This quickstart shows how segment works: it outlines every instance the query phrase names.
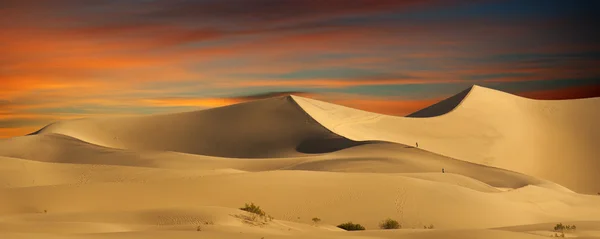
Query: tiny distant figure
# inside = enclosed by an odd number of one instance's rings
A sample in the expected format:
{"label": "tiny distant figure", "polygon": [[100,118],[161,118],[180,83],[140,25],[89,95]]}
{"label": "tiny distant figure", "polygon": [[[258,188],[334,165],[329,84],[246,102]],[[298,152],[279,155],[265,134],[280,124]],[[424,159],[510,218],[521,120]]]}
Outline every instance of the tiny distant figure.
{"label": "tiny distant figure", "polygon": [[418,142],[416,142],[416,146],[418,149],[419,145],[418,147]]}
{"label": "tiny distant figure", "polygon": [[442,173],[445,173],[445,171],[443,167],[442,169]]}

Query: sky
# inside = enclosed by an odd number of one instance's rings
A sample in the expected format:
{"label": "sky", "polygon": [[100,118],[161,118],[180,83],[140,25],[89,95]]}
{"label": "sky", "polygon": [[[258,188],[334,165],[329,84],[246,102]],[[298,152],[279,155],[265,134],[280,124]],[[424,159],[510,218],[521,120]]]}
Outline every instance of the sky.
{"label": "sky", "polygon": [[0,138],[29,134],[54,121],[86,117],[136,115],[188,111],[216,107],[279,95],[293,94],[379,113],[404,116],[455,94],[475,84],[535,99],[569,99],[600,96],[600,34],[598,30],[600,2],[591,0],[331,0],[85,0],[1,0],[0,8]]}

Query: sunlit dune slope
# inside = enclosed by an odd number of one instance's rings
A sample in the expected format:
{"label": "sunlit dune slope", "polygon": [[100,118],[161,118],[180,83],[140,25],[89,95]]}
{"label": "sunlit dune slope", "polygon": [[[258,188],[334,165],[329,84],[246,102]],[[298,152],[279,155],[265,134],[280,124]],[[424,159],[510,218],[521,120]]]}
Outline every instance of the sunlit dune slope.
{"label": "sunlit dune slope", "polygon": [[600,140],[600,98],[552,101],[533,100],[482,87],[475,86],[470,89],[435,105],[413,114],[409,117],[396,117],[372,113],[319,101],[294,96],[294,100],[313,118],[322,125],[337,134],[356,141],[377,140],[413,145],[418,143],[420,148],[433,152],[466,161],[503,168],[551,180],[577,191],[593,194],[600,192],[600,174],[598,174],[600,149],[597,144]]}
{"label": "sunlit dune slope", "polygon": [[[508,188],[513,189],[534,185],[566,192],[571,191],[554,183],[506,170],[458,160],[435,154],[419,149],[396,144],[365,144],[325,154],[311,156],[252,159],[225,158],[170,152],[144,152],[107,148],[80,141],[67,136],[55,134],[46,134],[13,138],[0,141],[0,186],[11,187],[23,187],[95,182],[138,182],[157,181],[168,178],[185,178],[192,179],[206,175],[281,170],[291,170],[358,173],[401,173],[413,177],[434,181],[439,180],[471,188],[483,188],[497,193],[497,188]],[[441,178],[432,173],[439,173],[445,168],[448,176]]]}
{"label": "sunlit dune slope", "polygon": [[[74,120],[54,123],[35,133],[42,134],[56,133],[66,135],[91,143],[106,147],[139,150],[172,151],[203,155],[244,158],[273,157],[279,157],[299,155],[304,151],[308,153],[327,151],[350,146],[354,143],[344,139],[332,133],[317,123],[308,115],[288,96],[273,98],[206,110],[173,114],[156,115],[135,117],[99,118]],[[334,143],[322,144],[320,140],[328,140]],[[334,148],[318,148],[323,145],[327,145]]]}

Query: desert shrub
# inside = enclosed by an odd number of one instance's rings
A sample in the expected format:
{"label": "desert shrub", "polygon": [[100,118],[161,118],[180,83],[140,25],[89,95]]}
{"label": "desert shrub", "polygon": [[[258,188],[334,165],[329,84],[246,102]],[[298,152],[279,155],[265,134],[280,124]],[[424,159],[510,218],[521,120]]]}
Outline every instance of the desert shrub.
{"label": "desert shrub", "polygon": [[365,230],[365,229],[362,225],[358,224],[355,224],[351,222],[347,222],[339,225],[336,227],[343,229],[347,231],[354,231],[361,230]]}
{"label": "desert shrub", "polygon": [[256,214],[262,217],[266,216],[266,213],[258,206],[253,203],[249,204],[247,204],[246,202],[245,207],[239,209],[241,210]]}
{"label": "desert shrub", "polygon": [[322,220],[320,218],[314,217],[316,218],[312,218],[312,220],[315,224],[320,222]]}
{"label": "desert shrub", "polygon": [[388,218],[380,223],[379,225],[381,229],[399,229],[401,227],[398,221]]}
{"label": "desert shrub", "polygon": [[240,210],[246,211],[252,213],[252,216],[240,216],[245,219],[257,222],[259,220],[257,219],[261,219],[265,222],[268,222],[273,220],[275,218],[270,215],[269,215],[258,206],[253,203],[248,204],[246,203],[244,207],[240,208]]}
{"label": "desert shrub", "polygon": [[564,225],[561,223],[557,224],[556,224],[554,228],[554,231],[559,231],[561,232],[565,230],[576,230],[577,227],[574,225]]}
{"label": "desert shrub", "polygon": [[432,224],[428,225],[430,226],[424,226],[424,229],[434,229],[434,225]]}
{"label": "desert shrub", "polygon": [[565,226],[561,223],[557,224],[556,224],[554,228],[554,231],[563,231],[565,228]]}

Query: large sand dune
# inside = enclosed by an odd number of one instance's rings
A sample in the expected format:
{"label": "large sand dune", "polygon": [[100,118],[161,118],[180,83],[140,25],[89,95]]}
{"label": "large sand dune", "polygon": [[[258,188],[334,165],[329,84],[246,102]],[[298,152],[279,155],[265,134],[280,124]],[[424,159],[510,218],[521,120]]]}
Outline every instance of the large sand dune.
{"label": "large sand dune", "polygon": [[300,106],[318,122],[333,132],[355,141],[378,140],[413,145],[418,142],[420,148],[443,155],[479,164],[503,168],[554,181],[579,192],[593,194],[600,192],[600,162],[598,158],[600,137],[600,98],[549,101],[533,100],[482,87],[475,86],[470,89],[435,105],[412,114],[408,117],[395,117],[372,113],[299,97],[294,97]]}
{"label": "large sand dune", "polygon": [[114,148],[123,148],[140,150],[174,151],[178,152],[205,155],[242,158],[279,157],[286,157],[298,155],[298,151],[304,148],[309,152],[319,150],[312,147],[300,147],[304,145],[310,145],[314,141],[327,140],[333,138],[343,142],[336,143],[343,147],[350,142],[330,132],[316,122],[298,106],[291,97],[279,97],[263,100],[200,111],[160,115],[95,119],[84,119],[54,123],[35,133],[39,134],[56,133],[66,135],[97,145]]}
{"label": "large sand dune", "polygon": [[[362,238],[548,238],[555,223],[576,224],[579,229],[565,232],[567,237],[600,238],[600,196],[580,193],[595,194],[600,178],[595,174],[599,168],[597,142],[598,98],[566,101],[535,101],[480,87],[474,87],[438,104],[406,117],[385,116],[295,96],[274,98],[196,112],[136,117],[85,119],[54,123],[30,135],[0,140],[0,238]],[[270,220],[252,219],[251,214],[237,209],[250,201],[256,203],[276,219]],[[398,220],[403,228],[399,230],[380,230],[377,223],[387,218]],[[334,226],[347,221],[361,223],[367,231],[347,232]],[[310,220],[315,216],[323,221],[316,225]],[[433,223],[436,229],[421,229]]]}

